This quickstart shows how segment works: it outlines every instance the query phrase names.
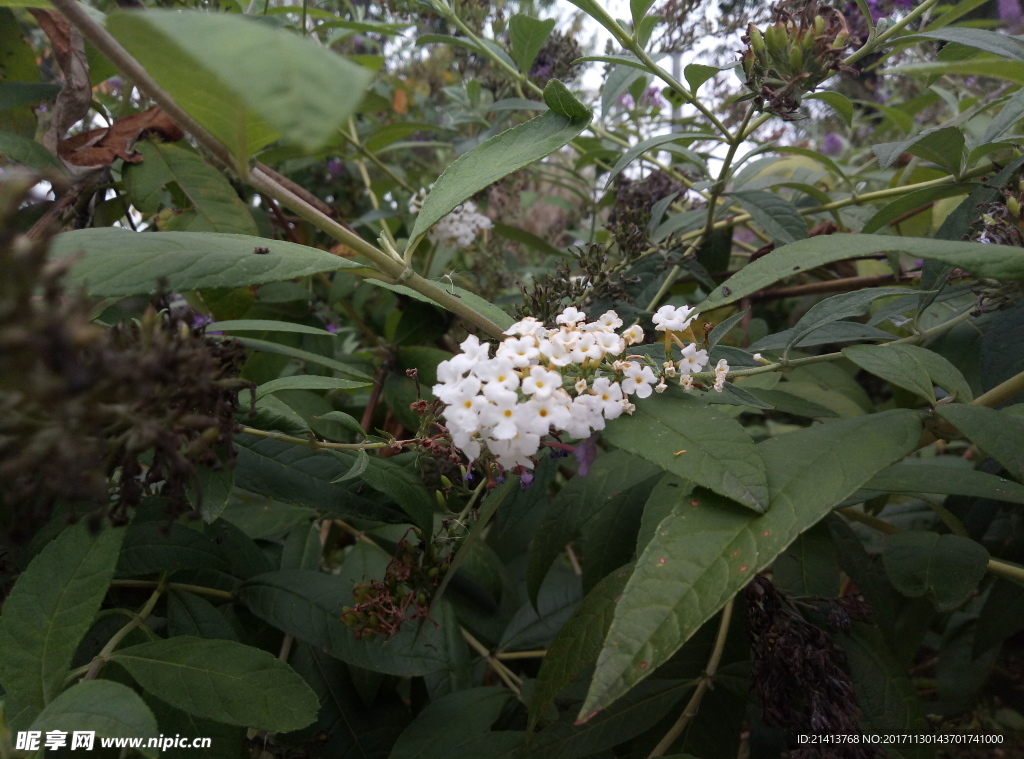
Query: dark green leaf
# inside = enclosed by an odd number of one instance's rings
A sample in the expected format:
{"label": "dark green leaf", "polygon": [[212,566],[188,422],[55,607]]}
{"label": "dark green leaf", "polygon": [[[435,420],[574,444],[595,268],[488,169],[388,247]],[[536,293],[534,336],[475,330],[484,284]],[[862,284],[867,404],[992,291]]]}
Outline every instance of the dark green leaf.
{"label": "dark green leaf", "polygon": [[288,443],[239,434],[235,439],[238,452],[238,464],[236,470],[236,482],[240,487],[282,502],[311,507],[340,516],[347,515],[384,522],[399,523],[409,521],[404,512],[353,493],[346,484],[332,484],[332,480],[342,475],[349,468],[330,453]]}
{"label": "dark green leaf", "polygon": [[256,388],[256,398],[259,399],[269,394],[289,390],[348,390],[369,386],[373,381],[358,381],[346,379],[313,375],[293,375],[288,377],[284,377],[264,383]]}
{"label": "dark green leaf", "polygon": [[703,84],[713,77],[723,69],[713,66],[693,63],[688,65],[684,69],[684,77],[690,87],[691,93],[695,95],[701,86]]}
{"label": "dark green leaf", "polygon": [[640,22],[647,14],[655,0],[630,0],[630,7],[631,15],[634,27],[638,26]]}
{"label": "dark green leaf", "polygon": [[511,46],[511,55],[521,73],[528,74],[534,60],[550,34],[556,23],[555,18],[540,20],[518,12],[512,16],[509,22],[509,30]]}
{"label": "dark green leaf", "polygon": [[957,27],[936,30],[910,36],[903,38],[907,40],[932,39],[956,43],[1004,57],[1024,62],[1024,44],[1019,40],[1002,33],[979,29]]}
{"label": "dark green leaf", "polygon": [[916,448],[922,426],[916,412],[898,410],[820,425],[772,438],[757,446],[767,471],[771,508],[760,516],[736,509],[717,495],[702,490],[680,498],[643,552],[614,612],[614,616],[580,719],[584,719],[607,707],[670,657],[702,625],[759,571],[769,564],[802,533],[877,472]]}
{"label": "dark green leaf", "polygon": [[138,522],[128,528],[117,566],[117,575],[123,577],[157,573],[182,569],[196,569],[207,568],[227,570],[228,563],[214,542],[203,534],[179,524],[168,525],[163,521]]}
{"label": "dark green leaf", "polygon": [[817,596],[831,598],[840,595],[840,569],[837,549],[829,529],[822,521],[802,533],[772,565],[773,581],[788,593],[797,596]]}
{"label": "dark green leaf", "polygon": [[[363,481],[372,488],[392,498],[395,502],[409,517],[412,522],[428,533],[432,532],[435,501],[418,476],[408,469],[388,459],[375,456],[367,456],[364,452],[366,467],[361,476]],[[355,451],[336,451],[332,452],[338,459],[347,463],[349,473],[360,457]]]}
{"label": "dark green leaf", "polygon": [[157,757],[160,753],[159,748],[146,746],[148,739],[157,737],[160,733],[155,716],[139,695],[125,685],[107,680],[91,680],[77,683],[56,697],[39,715],[32,724],[31,729],[45,733],[49,731],[60,731],[69,735],[76,731],[89,731],[101,738],[133,738],[144,739],[139,750],[147,757]]}
{"label": "dark green leaf", "polygon": [[143,688],[183,711],[224,723],[277,732],[295,730],[310,724],[315,718],[319,707],[315,694],[287,664],[264,651],[232,641],[181,636],[129,647],[115,652],[110,658],[127,670]]}
{"label": "dark green leaf", "polygon": [[969,400],[971,396],[969,385],[957,369],[946,359],[933,352],[918,346],[898,344],[849,346],[842,351],[845,356],[863,369],[896,385],[909,390],[932,402],[936,401],[932,385],[937,384],[952,395]]}
{"label": "dark green leaf", "polygon": [[695,482],[756,511],[766,510],[768,502],[764,468],[753,442],[738,422],[689,398],[665,394],[643,399],[632,416],[624,416],[610,422],[602,435],[612,445],[649,461],[667,471]]}
{"label": "dark green leaf", "polygon": [[[316,273],[358,268],[358,264],[323,251],[292,243],[247,236],[215,233],[180,232],[137,233],[116,228],[96,228],[63,233],[54,238],[51,248],[52,255],[59,257],[81,252],[85,254],[71,267],[70,278],[75,285],[86,285],[93,296],[120,296],[153,293],[159,279],[166,279],[169,289],[180,291],[208,288],[242,287],[304,276]],[[270,252],[259,256],[252,251],[263,246]]]}
{"label": "dark green leaf", "polygon": [[965,140],[963,132],[955,127],[946,127],[929,131],[901,141],[874,145],[873,150],[878,158],[881,169],[889,168],[903,153],[907,152],[935,163],[949,170],[952,174],[957,175],[962,171],[965,158]]}
{"label": "dark green leaf", "polygon": [[985,573],[989,557],[988,551],[976,541],[955,535],[918,531],[904,531],[889,536],[886,540],[883,555],[885,569],[895,588],[906,596],[917,597],[929,594],[939,611],[948,611],[960,605],[972,594]]}
{"label": "dark green leaf", "polygon": [[211,603],[201,596],[186,592],[172,589],[167,596],[167,630],[169,636],[194,636],[209,639],[237,640],[236,634],[228,621]]}
{"label": "dark green leaf", "polygon": [[[477,736],[486,733],[512,698],[512,693],[505,688],[492,686],[467,689],[446,696],[430,703],[399,736],[389,759],[434,759],[458,750],[460,745]],[[458,724],[458,729],[453,731],[452,726]]]}
{"label": "dark green leaf", "polygon": [[807,224],[803,217],[791,203],[775,193],[759,190],[749,190],[729,193],[750,215],[757,224],[777,243],[788,244],[807,237]]}
{"label": "dark green leaf", "polygon": [[819,329],[834,322],[866,314],[874,301],[880,298],[907,294],[913,291],[900,287],[879,287],[877,288],[866,288],[852,292],[835,295],[818,302],[805,313],[793,328],[786,347],[786,351],[799,343],[802,339]]}
{"label": "dark green leaf", "polygon": [[973,652],[975,657],[1001,643],[1007,638],[1024,628],[1024,586],[999,576],[994,582],[978,617]]}
{"label": "dark green leaf", "polygon": [[561,83],[551,80],[545,90],[545,101],[553,109],[557,106],[561,111],[551,110],[485,141],[460,157],[439,177],[423,204],[410,237],[413,245],[437,222],[470,196],[505,176],[541,159],[564,145],[582,132],[590,122],[591,114]]}
{"label": "dark green leaf", "polygon": [[944,419],[955,426],[969,439],[997,461],[1019,480],[1024,482],[1024,419],[1018,415],[981,406],[959,404],[946,404],[936,407],[936,412]]}
{"label": "dark green leaf", "polygon": [[58,170],[65,173],[64,165],[57,157],[38,142],[8,131],[0,131],[0,154],[31,169],[40,170]]}
{"label": "dark green leaf", "polygon": [[541,713],[572,680],[597,660],[612,620],[617,599],[621,596],[633,567],[626,567],[607,576],[589,592],[552,641],[544,658],[530,702],[530,724],[531,730]]}
{"label": "dark green leaf", "polygon": [[868,220],[861,231],[864,235],[873,233],[897,219],[905,216],[909,213],[919,209],[923,212],[930,210],[935,201],[946,198],[966,195],[979,186],[975,183],[952,183],[910,192],[887,204]]}
{"label": "dark green leaf", "polygon": [[576,609],[583,595],[581,578],[569,569],[556,565],[555,570],[549,573],[537,596],[536,609],[530,601],[526,601],[510,620],[503,633],[498,646],[499,651],[531,650],[546,647]]}
{"label": "dark green leaf", "polygon": [[266,573],[249,580],[240,589],[240,597],[253,613],[280,629],[350,664],[374,671],[403,676],[420,676],[443,668],[446,664],[443,632],[428,622],[409,622],[387,642],[381,636],[356,641],[351,630],[340,623],[339,615],[344,605],[353,605],[352,587],[347,587],[335,576],[297,569]]}
{"label": "dark green leaf", "polygon": [[184,224],[175,218],[174,231],[233,233],[241,235],[257,235],[257,227],[252,215],[222,172],[210,166],[194,151],[176,145],[142,140],[134,148],[144,158],[140,164],[125,164],[123,175],[125,190],[131,203],[146,214],[156,214],[162,206],[166,186],[174,182],[191,205],[191,209],[181,208],[177,210],[195,212],[179,218],[189,218]]}
{"label": "dark green leaf", "polygon": [[[160,85],[187,111],[229,147],[240,161],[280,136],[308,150],[319,148],[335,137],[337,129],[354,113],[373,74],[323,46],[239,14],[213,14],[195,11],[157,11],[143,14],[115,12],[107,16],[106,28],[137,58]],[[194,86],[201,79],[203,87]]]}
{"label": "dark green leaf", "polygon": [[279,343],[252,338],[239,337],[232,339],[237,339],[249,349],[283,355],[295,358],[305,362],[327,367],[334,370],[351,379],[373,381],[369,377],[350,365],[341,361]]}
{"label": "dark green leaf", "polygon": [[938,459],[909,460],[895,464],[880,472],[863,486],[863,490],[894,493],[950,494],[978,497],[1024,505],[1024,487],[1015,482],[976,470],[956,459],[943,457]]}
{"label": "dark green leaf", "polygon": [[699,307],[702,312],[738,301],[756,291],[803,271],[841,260],[872,257],[887,253],[904,253],[912,257],[935,260],[956,266],[979,276],[997,279],[1024,279],[1024,259],[1016,247],[967,242],[875,235],[851,235],[843,235],[841,246],[833,236],[817,236],[781,247],[749,264],[712,293]]}
{"label": "dark green leaf", "polygon": [[5,602],[0,620],[0,685],[6,693],[5,720],[13,729],[24,729],[61,691],[78,643],[91,626],[109,586],[125,530],[106,526],[97,534],[92,534],[83,521],[66,529],[37,555],[18,579]]}
{"label": "dark green leaf", "polygon": [[832,91],[824,91],[806,95],[804,99],[813,99],[820,100],[828,104],[843,120],[848,126],[852,126],[854,109],[852,104],[848,98],[840,93]]}
{"label": "dark green leaf", "polygon": [[[809,347],[837,343],[868,340],[892,340],[893,334],[872,326],[853,322],[832,322],[812,331],[795,343],[795,347]],[[762,338],[748,346],[747,350],[754,351],[783,350],[790,342],[795,329],[791,328]]]}
{"label": "dark green leaf", "polygon": [[231,333],[238,332],[279,332],[311,334],[335,337],[332,333],[327,330],[298,323],[265,319],[240,319],[213,322],[205,326],[208,332],[218,331]]}
{"label": "dark green leaf", "polygon": [[55,98],[59,93],[62,87],[58,84],[47,84],[36,82],[12,81],[0,82],[0,112],[23,105],[30,105]]}

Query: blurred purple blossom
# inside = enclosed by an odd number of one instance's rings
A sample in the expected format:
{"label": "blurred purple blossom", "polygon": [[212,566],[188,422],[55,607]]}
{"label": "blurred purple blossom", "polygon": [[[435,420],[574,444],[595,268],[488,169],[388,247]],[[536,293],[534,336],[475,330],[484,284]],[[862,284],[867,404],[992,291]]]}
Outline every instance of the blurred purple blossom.
{"label": "blurred purple blossom", "polygon": [[327,163],[327,171],[330,177],[335,178],[341,176],[344,172],[344,164],[342,160],[338,158],[330,158]]}
{"label": "blurred purple blossom", "polygon": [[841,138],[836,134],[831,132],[826,135],[821,146],[821,152],[823,155],[830,156],[838,155],[842,151],[843,145]]}
{"label": "blurred purple blossom", "polygon": [[534,481],[534,474],[529,472],[523,472],[520,476],[520,488],[525,489],[531,487]]}
{"label": "blurred purple blossom", "polygon": [[597,434],[591,436],[577,445],[574,451],[574,455],[578,463],[577,473],[581,476],[586,476],[589,472],[589,468],[596,458],[597,454]]}

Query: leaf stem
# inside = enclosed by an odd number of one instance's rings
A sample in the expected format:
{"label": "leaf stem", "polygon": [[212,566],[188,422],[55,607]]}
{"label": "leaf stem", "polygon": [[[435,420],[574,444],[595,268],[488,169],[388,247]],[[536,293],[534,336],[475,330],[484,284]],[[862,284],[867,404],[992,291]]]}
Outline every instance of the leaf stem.
{"label": "leaf stem", "polygon": [[138,613],[133,616],[108,642],[100,652],[93,660],[82,680],[91,680],[96,678],[116,648],[125,637],[136,628],[145,624],[145,620],[149,617],[167,586],[165,573],[158,582],[156,587],[150,597]]}
{"label": "leaf stem", "polygon": [[711,687],[723,654],[731,620],[735,597],[732,597],[727,603],[723,609],[719,627],[713,649],[704,672],[700,678],[696,689],[677,720],[661,740],[649,754],[648,759],[664,756],[671,746],[686,728],[690,721],[697,713],[700,704],[706,693]]}
{"label": "leaf stem", "polygon": [[287,442],[315,449],[334,450],[366,450],[386,448],[395,445],[404,445],[414,443],[415,439],[409,440],[389,442],[349,443],[333,443],[312,439],[299,438],[281,433],[256,429],[251,427],[243,426],[240,431],[246,434]]}
{"label": "leaf stem", "polygon": [[520,697],[520,687],[523,682],[521,678],[510,670],[467,630],[460,626],[460,630],[464,638],[473,650],[481,656],[516,696]]}
{"label": "leaf stem", "polygon": [[[235,600],[236,596],[231,592],[209,587],[190,584],[169,582],[163,586],[168,590],[175,590],[213,597],[231,601]],[[111,583],[111,587],[136,587],[140,588],[151,587],[155,588],[160,586],[160,582],[153,580],[114,579]]]}
{"label": "leaf stem", "polygon": [[250,170],[241,160],[237,160],[221,142],[183,109],[155,80],[149,73],[109,32],[94,21],[76,0],[55,0],[54,6],[128,78],[133,80],[142,93],[155,102],[174,120],[225,166],[234,168],[241,177],[256,189],[272,198],[337,240],[344,243],[365,257],[377,271],[394,282],[400,282],[427,297],[458,316],[477,329],[494,337],[501,337],[502,329],[467,303],[413,272],[401,259],[379,249],[340,224],[277,181],[272,174],[258,163]]}
{"label": "leaf stem", "polygon": [[992,407],[998,406],[1024,391],[1024,372],[1021,372],[1001,383],[995,387],[981,395],[972,402],[973,405]]}
{"label": "leaf stem", "polygon": [[[842,507],[835,511],[853,521],[859,522],[879,532],[889,535],[904,531],[902,529],[885,521],[852,507]],[[1020,583],[1024,582],[1024,567],[1011,562],[993,558],[989,558],[986,568],[988,572],[995,574]]]}
{"label": "leaf stem", "polygon": [[873,52],[887,42],[894,36],[937,4],[939,0],[926,0],[888,29],[881,34],[876,36],[844,60],[843,64],[848,66]]}

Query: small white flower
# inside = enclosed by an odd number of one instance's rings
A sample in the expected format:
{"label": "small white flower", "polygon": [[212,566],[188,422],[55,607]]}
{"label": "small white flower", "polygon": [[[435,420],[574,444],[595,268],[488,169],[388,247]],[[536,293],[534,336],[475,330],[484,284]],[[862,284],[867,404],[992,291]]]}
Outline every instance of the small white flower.
{"label": "small white flower", "polygon": [[661,307],[654,315],[652,319],[657,331],[683,331],[688,327],[693,318],[696,308],[683,306],[678,308],[670,305],[666,305]]}
{"label": "small white flower", "polygon": [[627,346],[630,345],[642,343],[644,336],[643,330],[637,325],[633,325],[622,333],[622,337],[625,341]]}
{"label": "small white flower", "polygon": [[574,387],[577,393],[581,394],[586,392],[588,385],[586,379],[581,377],[575,382]]}
{"label": "small white flower", "polygon": [[655,386],[654,391],[659,394],[664,392],[667,388],[664,377],[662,377],[657,385]]}
{"label": "small white flower", "polygon": [[693,390],[693,382],[692,378],[690,374],[687,373],[682,375],[679,384],[685,391],[690,392]]}
{"label": "small white flower", "polygon": [[561,388],[562,378],[558,372],[548,370],[541,366],[533,366],[530,370],[530,374],[523,379],[521,388],[524,394],[533,396],[538,399],[544,399],[550,397],[554,391]]}
{"label": "small white flower", "polygon": [[701,371],[708,361],[708,353],[704,350],[698,350],[696,343],[690,343],[682,349],[682,357],[678,364],[680,373],[685,374]]}
{"label": "small white flower", "polygon": [[649,397],[652,392],[651,384],[655,383],[657,379],[650,367],[636,362],[629,362],[625,372],[626,378],[621,384],[622,391],[628,395],[636,394],[641,399]]}
{"label": "small white flower", "polygon": [[566,307],[561,314],[557,316],[555,320],[557,324],[564,324],[571,327],[580,322],[585,321],[585,313],[580,311],[574,307]]}
{"label": "small white flower", "polygon": [[672,378],[676,376],[677,372],[676,366],[673,362],[669,361],[665,361],[663,364],[663,372],[665,377]]}

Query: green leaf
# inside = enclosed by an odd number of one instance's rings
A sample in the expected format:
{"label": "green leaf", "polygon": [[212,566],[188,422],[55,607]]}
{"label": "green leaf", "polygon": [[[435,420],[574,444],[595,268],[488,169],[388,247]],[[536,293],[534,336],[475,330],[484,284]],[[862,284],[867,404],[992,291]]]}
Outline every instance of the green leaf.
{"label": "green leaf", "polygon": [[[344,362],[308,351],[303,350],[280,343],[245,337],[236,338],[249,349],[292,357],[302,361],[330,368],[352,379],[365,380],[371,383],[373,379]],[[212,325],[207,328],[209,330]]]}
{"label": "green leaf", "polygon": [[794,540],[879,471],[916,448],[922,427],[916,412],[897,410],[811,427],[772,438],[756,446],[767,470],[771,507],[761,516],[736,509],[716,495],[702,490],[680,497],[642,554],[618,604],[580,718],[585,719],[608,706],[663,663],[758,572],[771,563]]}
{"label": "green leaf", "polygon": [[1024,482],[1024,418],[1018,415],[981,406],[960,404],[944,404],[936,407],[936,412],[944,419],[955,426],[972,442],[997,461],[1019,480]]}
{"label": "green leaf", "polygon": [[370,386],[373,381],[356,381],[347,379],[309,375],[293,375],[288,377],[284,377],[264,383],[256,388],[256,396],[257,400],[269,394],[289,390],[347,390]]}
{"label": "green leaf", "polygon": [[535,59],[556,24],[556,20],[552,18],[540,20],[518,12],[512,16],[509,22],[509,30],[511,46],[511,56],[522,74],[528,74]]}
{"label": "green leaf", "polygon": [[848,293],[844,293],[829,297],[817,303],[808,310],[792,329],[786,348],[787,350],[796,345],[804,338],[822,327],[840,320],[865,315],[875,300],[886,297],[906,295],[915,291],[900,287],[880,287],[878,288],[868,288]]}
{"label": "green leaf", "polygon": [[179,590],[171,589],[167,597],[167,630],[169,636],[193,636],[209,639],[237,640],[236,634],[228,621],[211,603],[201,596]]}
{"label": "green leaf", "polygon": [[654,3],[654,0],[630,0],[630,7],[631,15],[634,27],[638,26],[641,20],[643,20]]}
{"label": "green leaf", "polygon": [[[880,340],[889,341],[893,338],[892,334],[871,326],[854,322],[832,322],[813,330],[794,344],[798,347],[808,347],[836,343],[869,340]],[[795,328],[791,328],[767,336],[751,344],[747,349],[751,351],[782,350],[790,343]]]}
{"label": "green leaf", "polygon": [[428,533],[432,532],[435,500],[417,475],[408,469],[386,458],[367,455],[363,452],[333,450],[334,456],[347,464],[349,475],[360,459],[360,454],[365,455],[365,468],[361,475],[361,480],[374,489],[392,498],[408,515],[413,523]]}
{"label": "green leaf", "polygon": [[[993,77],[1018,84],[1024,84],[1024,62],[1010,60],[982,54],[969,60],[959,60],[901,64],[887,69],[887,71],[897,74],[916,75],[928,77],[952,75]],[[892,109],[881,106],[877,106],[888,114]],[[913,128],[913,122],[908,118],[908,127]]]}
{"label": "green leaf", "polygon": [[332,141],[339,127],[354,113],[374,75],[370,71],[303,37],[236,14],[157,10],[143,14],[115,12],[108,15],[106,27],[184,109],[224,143],[240,162],[278,137],[312,151]]}
{"label": "green leaf", "polygon": [[981,29],[965,28],[959,27],[942,29],[904,37],[902,41],[916,41],[922,39],[932,39],[956,43],[1004,57],[1019,61],[1024,61],[1024,44],[1019,40],[1005,34]]}
{"label": "green leaf", "polygon": [[807,224],[803,217],[791,203],[775,193],[759,190],[750,190],[729,193],[751,216],[756,223],[777,243],[788,244],[807,237]]}
{"label": "green leaf", "polygon": [[[60,257],[81,252],[85,254],[72,266],[69,277],[73,284],[87,286],[91,295],[101,297],[146,294],[153,292],[159,279],[166,279],[170,290],[185,291],[197,289],[244,287],[319,273],[360,267],[356,263],[320,250],[292,243],[242,235],[189,232],[138,233],[116,228],[95,228],[62,233],[55,237],[51,246],[52,255]],[[254,254],[256,248],[268,248],[267,254]]]}
{"label": "green leaf", "polygon": [[157,573],[182,569],[227,569],[228,564],[215,542],[203,534],[179,524],[167,525],[164,520],[135,523],[128,528],[117,565],[117,576],[124,577]]}
{"label": "green leaf", "polygon": [[334,337],[329,331],[319,328],[291,322],[263,319],[245,319],[241,320],[229,320],[213,322],[205,326],[208,332],[216,331],[225,332],[279,332],[313,334]]}
{"label": "green leaf", "polygon": [[1000,111],[989,124],[981,140],[981,144],[989,143],[1002,137],[1024,117],[1024,90],[1017,90],[1006,102]]}
{"label": "green leaf", "polygon": [[[865,734],[897,734],[922,735],[930,733],[930,727],[914,684],[907,675],[906,668],[894,655],[880,629],[854,622],[850,633],[838,637],[845,651],[856,692],[858,704],[864,713],[861,723]],[[934,753],[931,746],[916,746],[912,744],[895,747],[902,759],[921,759]]]}
{"label": "green leaf", "polygon": [[939,611],[948,611],[960,605],[972,594],[985,573],[989,557],[988,551],[976,541],[955,535],[920,531],[903,531],[887,537],[882,555],[885,569],[895,588],[905,596],[917,597],[929,594]]}
{"label": "green leaf", "polygon": [[851,101],[845,96],[838,92],[830,91],[824,91],[822,92],[812,93],[805,95],[805,99],[819,100],[829,105],[837,115],[841,117],[848,127],[852,126],[854,110]]}
{"label": "green leaf", "polygon": [[239,592],[240,599],[257,616],[298,639],[306,642],[349,664],[378,672],[401,676],[421,676],[444,668],[447,663],[444,642],[444,633],[429,622],[417,621],[406,623],[400,632],[386,642],[381,635],[356,641],[352,631],[340,622],[339,615],[344,605],[353,605],[352,586],[346,587],[336,576],[301,570],[283,570],[268,573],[246,580]]}
{"label": "green leaf", "polygon": [[125,190],[131,203],[146,214],[156,214],[162,206],[166,186],[174,182],[191,204],[191,213],[174,219],[187,218],[188,222],[176,224],[176,231],[217,232],[250,235],[257,235],[257,226],[251,214],[223,173],[210,166],[194,151],[176,145],[142,140],[134,148],[144,159],[140,164],[126,164],[123,173]]}
{"label": "green leaf", "polygon": [[945,457],[928,460],[909,460],[897,463],[880,472],[863,486],[864,490],[887,493],[948,494],[985,498],[1012,503],[1024,504],[1024,486],[982,471],[978,471],[962,464],[961,460]]}
{"label": "green leaf", "polygon": [[621,596],[633,567],[626,567],[607,576],[590,591],[552,641],[543,660],[529,704],[530,714],[529,729],[533,729],[541,713],[570,682],[598,659],[607,632],[611,624],[617,599]]}
{"label": "green leaf", "polygon": [[872,149],[878,157],[880,168],[887,169],[902,153],[907,152],[935,163],[949,170],[952,174],[957,175],[963,170],[965,155],[965,140],[963,132],[955,127],[946,127],[922,133],[902,141],[874,145]]}
{"label": "green leaf", "polygon": [[[677,133],[668,133],[643,140],[627,150],[614,165],[606,178],[606,187],[611,185],[613,179],[639,156],[660,146],[683,139],[687,136]],[[680,148],[684,156],[700,168],[704,166],[703,160],[693,152],[685,148]]]}
{"label": "green leaf", "polygon": [[355,517],[390,523],[404,523],[409,520],[403,511],[352,492],[350,484],[331,484],[333,480],[345,473],[347,467],[328,451],[319,451],[285,442],[248,435],[236,435],[235,442],[239,457],[236,472],[236,482],[239,487],[285,503],[311,507],[330,514]]}
{"label": "green leaf", "polygon": [[133,646],[116,651],[109,659],[126,669],[143,688],[175,707],[192,714],[224,723],[274,732],[285,732],[306,726],[315,719],[319,706],[315,694],[285,662],[262,650],[228,640],[209,640],[188,636],[180,636]]}
{"label": "green leaf", "polygon": [[843,349],[843,354],[861,368],[893,384],[909,390],[931,402],[935,402],[933,384],[937,384],[949,393],[965,400],[970,400],[971,392],[968,384],[956,367],[937,353],[918,346],[898,344],[858,345]]}
{"label": "green leaf", "polygon": [[915,210],[930,211],[932,205],[935,201],[951,197],[966,195],[979,186],[977,183],[953,183],[919,190],[911,192],[886,205],[870,218],[861,230],[863,234],[871,234],[899,218]]}
{"label": "green leaf", "polygon": [[558,80],[550,80],[545,90],[545,101],[551,109],[480,144],[460,157],[441,174],[424,203],[410,236],[411,245],[415,245],[432,226],[470,196],[507,175],[541,159],[563,146],[581,133],[590,122],[591,114]]}
{"label": "green leaf", "polygon": [[548,575],[537,596],[536,609],[528,599],[515,613],[503,632],[497,648],[498,652],[544,649],[575,610],[582,598],[581,578],[564,565],[559,564]]}
{"label": "green leaf", "polygon": [[833,235],[818,236],[780,247],[746,266],[715,290],[697,307],[703,312],[735,302],[761,289],[800,272],[845,259],[875,257],[885,253],[906,254],[913,258],[924,258],[954,265],[978,276],[997,279],[1024,279],[1024,258],[1016,247],[968,242],[876,235],[850,234],[838,239]]}
{"label": "green leaf", "polygon": [[764,511],[769,505],[765,471],[756,447],[744,429],[733,419],[692,399],[666,394],[645,399],[631,416],[624,416],[610,422],[602,434],[608,443],[653,463],[667,471],[695,482],[758,512]]}
{"label": "green leaf", "polygon": [[97,534],[92,534],[83,522],[64,530],[35,557],[18,579],[5,602],[0,620],[0,685],[6,693],[5,719],[14,729],[23,729],[61,692],[77,646],[92,624],[111,581],[125,530],[106,526]]}
{"label": "green leaf", "polygon": [[66,170],[63,164],[57,157],[38,142],[8,131],[0,131],[0,154],[31,169],[40,170],[57,170],[65,174]]}
{"label": "green leaf", "polygon": [[[443,756],[449,756],[463,744],[486,732],[497,719],[512,698],[512,693],[504,687],[491,686],[472,688],[447,695],[427,705],[399,737],[388,759],[432,759]],[[451,730],[456,723],[459,729]]]}
{"label": "green leaf", "polygon": [[61,731],[68,734],[77,731],[91,731],[101,738],[112,738],[145,739],[138,750],[147,757],[157,757],[160,753],[159,747],[146,747],[149,738],[157,738],[160,733],[155,716],[139,695],[123,684],[106,680],[90,680],[77,683],[62,693],[43,710],[32,724],[31,729],[45,733],[49,731]]}
{"label": "green leaf", "polygon": [[801,534],[789,548],[777,558],[772,567],[773,581],[788,593],[797,596],[817,596],[831,598],[840,595],[840,569],[837,549],[829,529],[824,522],[820,522]]}
{"label": "green leaf", "polygon": [[684,68],[684,77],[689,85],[692,94],[696,95],[697,92],[702,85],[718,73],[724,69],[717,67],[694,63],[691,63]]}
{"label": "green leaf", "polygon": [[366,450],[360,450],[356,456],[355,461],[351,463],[348,471],[337,479],[332,480],[332,484],[357,478],[365,472],[369,464],[369,456]]}
{"label": "green leaf", "polygon": [[55,98],[61,90],[61,86],[57,84],[47,84],[36,82],[14,81],[0,82],[0,111],[5,111],[23,105],[33,105],[42,101]]}

